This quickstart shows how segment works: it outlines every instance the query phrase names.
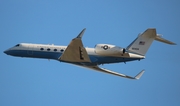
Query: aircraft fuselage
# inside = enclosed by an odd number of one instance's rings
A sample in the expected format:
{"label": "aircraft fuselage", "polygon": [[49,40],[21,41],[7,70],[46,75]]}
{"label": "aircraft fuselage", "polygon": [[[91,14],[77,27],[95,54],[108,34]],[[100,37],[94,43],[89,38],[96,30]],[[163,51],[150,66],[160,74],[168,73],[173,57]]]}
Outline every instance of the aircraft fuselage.
{"label": "aircraft fuselage", "polygon": [[[40,58],[47,59],[52,59],[60,61],[58,59],[66,49],[68,47],[66,46],[49,45],[39,44],[21,43],[3,52],[9,55],[20,57]],[[86,50],[92,63],[97,64],[115,63],[122,62],[124,62],[138,60],[146,58],[143,56],[138,55],[130,53],[127,53],[123,55],[115,56],[110,56],[100,55],[96,54],[94,48],[86,48]]]}

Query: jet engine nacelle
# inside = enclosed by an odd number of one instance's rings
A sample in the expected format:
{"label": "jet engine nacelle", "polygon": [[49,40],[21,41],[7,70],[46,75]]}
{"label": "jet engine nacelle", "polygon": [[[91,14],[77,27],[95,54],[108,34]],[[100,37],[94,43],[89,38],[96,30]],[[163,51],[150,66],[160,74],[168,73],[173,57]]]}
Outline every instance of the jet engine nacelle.
{"label": "jet engine nacelle", "polygon": [[97,44],[95,47],[95,53],[99,54],[100,55],[119,55],[124,54],[126,50],[125,49],[114,45],[106,44]]}

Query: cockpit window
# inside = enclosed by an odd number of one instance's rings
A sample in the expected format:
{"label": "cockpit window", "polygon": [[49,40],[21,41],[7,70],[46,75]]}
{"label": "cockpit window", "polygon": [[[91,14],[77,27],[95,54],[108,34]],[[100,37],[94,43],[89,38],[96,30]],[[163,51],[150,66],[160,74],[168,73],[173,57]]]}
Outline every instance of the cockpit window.
{"label": "cockpit window", "polygon": [[21,46],[19,45],[21,44],[17,44],[17,45],[14,46],[16,47]]}

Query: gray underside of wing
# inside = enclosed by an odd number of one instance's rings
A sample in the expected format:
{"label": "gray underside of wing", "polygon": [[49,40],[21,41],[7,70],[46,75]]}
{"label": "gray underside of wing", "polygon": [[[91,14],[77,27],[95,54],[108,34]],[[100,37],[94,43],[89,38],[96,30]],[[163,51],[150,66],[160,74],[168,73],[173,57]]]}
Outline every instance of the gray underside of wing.
{"label": "gray underside of wing", "polygon": [[[95,70],[101,72],[103,72],[109,74],[116,75],[117,76],[126,78],[131,79],[141,79],[139,78],[143,75],[144,71],[143,69],[139,74],[138,74],[134,77],[133,77],[119,73],[113,71],[103,68],[101,68],[97,66],[90,66],[82,65],[78,65],[79,66],[90,69]],[[78,64],[74,64],[76,65]]]}

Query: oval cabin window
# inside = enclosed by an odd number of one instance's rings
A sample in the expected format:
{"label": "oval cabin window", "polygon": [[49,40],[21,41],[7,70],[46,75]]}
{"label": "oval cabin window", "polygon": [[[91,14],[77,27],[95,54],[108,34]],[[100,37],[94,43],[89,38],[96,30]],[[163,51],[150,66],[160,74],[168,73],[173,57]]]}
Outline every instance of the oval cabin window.
{"label": "oval cabin window", "polygon": [[57,51],[57,49],[54,49],[54,51]]}
{"label": "oval cabin window", "polygon": [[50,48],[48,48],[47,51],[50,51]]}
{"label": "oval cabin window", "polygon": [[65,50],[62,49],[59,51],[63,52]]}

